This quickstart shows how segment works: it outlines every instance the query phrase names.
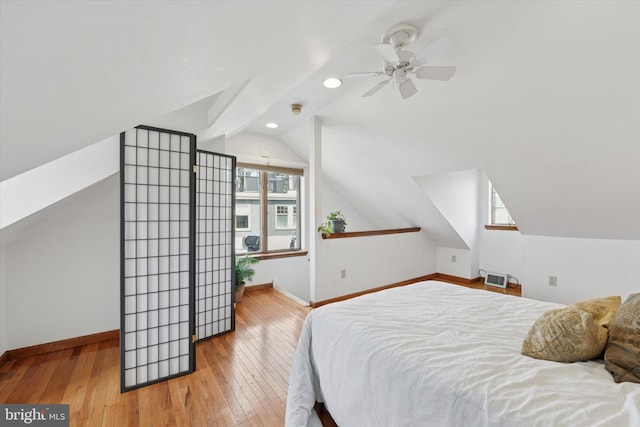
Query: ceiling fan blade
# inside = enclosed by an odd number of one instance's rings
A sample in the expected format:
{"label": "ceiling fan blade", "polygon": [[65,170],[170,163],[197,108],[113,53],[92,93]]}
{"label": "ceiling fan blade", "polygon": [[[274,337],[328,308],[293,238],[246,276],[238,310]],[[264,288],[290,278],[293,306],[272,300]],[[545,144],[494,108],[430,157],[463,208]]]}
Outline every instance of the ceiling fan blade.
{"label": "ceiling fan blade", "polygon": [[403,99],[410,97],[416,93],[417,93],[417,89],[414,84],[412,80],[408,79],[405,80],[405,81],[398,86],[399,91]]}
{"label": "ceiling fan blade", "polygon": [[443,37],[440,37],[429,44],[416,53],[414,59],[414,64],[423,64],[433,59],[443,55],[449,52],[452,47],[452,43],[447,39]]}
{"label": "ceiling fan blade", "polygon": [[424,66],[419,68],[415,71],[416,77],[420,79],[424,79],[446,81],[453,77],[456,71],[456,66]]}
{"label": "ceiling fan blade", "polygon": [[400,59],[394,47],[389,44],[384,43],[378,44],[373,47],[379,55],[386,61],[391,63],[400,62]]}
{"label": "ceiling fan blade", "polygon": [[344,76],[347,78],[368,77],[376,77],[384,74],[386,73],[380,72],[356,72],[354,73],[348,73]]}
{"label": "ceiling fan blade", "polygon": [[385,86],[392,80],[390,78],[379,83],[362,95],[362,97],[366,97],[371,96],[377,92]]}

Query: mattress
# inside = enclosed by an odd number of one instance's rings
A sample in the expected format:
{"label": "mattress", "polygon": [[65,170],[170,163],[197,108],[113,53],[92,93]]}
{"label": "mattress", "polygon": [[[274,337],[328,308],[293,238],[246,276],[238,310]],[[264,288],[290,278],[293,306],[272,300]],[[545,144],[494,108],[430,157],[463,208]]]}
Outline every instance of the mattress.
{"label": "mattress", "polygon": [[322,402],[340,427],[383,426],[527,426],[640,426],[640,384],[615,383],[601,360],[575,363],[563,363],[534,359],[520,354],[522,342],[534,321],[544,312],[562,305],[467,288],[436,281],[428,281],[378,292],[314,309],[305,320],[291,370],[285,425],[298,427],[320,425],[312,409],[316,401]]}

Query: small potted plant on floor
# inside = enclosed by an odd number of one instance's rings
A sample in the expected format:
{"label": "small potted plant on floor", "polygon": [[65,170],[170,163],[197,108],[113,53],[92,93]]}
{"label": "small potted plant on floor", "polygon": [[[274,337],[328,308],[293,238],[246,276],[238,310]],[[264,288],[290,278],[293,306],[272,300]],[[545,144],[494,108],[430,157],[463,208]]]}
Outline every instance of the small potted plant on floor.
{"label": "small potted plant on floor", "polygon": [[322,223],[317,230],[319,232],[324,236],[328,238],[332,233],[341,233],[345,231],[347,223],[343,214],[342,214],[340,210],[329,213],[326,217],[327,221]]}
{"label": "small potted plant on floor", "polygon": [[235,301],[237,302],[241,300],[244,292],[246,281],[251,281],[255,273],[253,266],[259,262],[257,258],[251,257],[250,258],[248,254],[243,257],[236,257],[236,263],[235,276],[236,280],[235,291]]}

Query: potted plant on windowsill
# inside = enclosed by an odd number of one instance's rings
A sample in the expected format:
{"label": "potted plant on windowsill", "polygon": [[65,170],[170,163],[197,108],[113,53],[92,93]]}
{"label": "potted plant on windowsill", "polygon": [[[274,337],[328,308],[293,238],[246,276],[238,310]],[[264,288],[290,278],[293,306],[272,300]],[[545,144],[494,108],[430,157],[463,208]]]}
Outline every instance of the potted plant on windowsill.
{"label": "potted plant on windowsill", "polygon": [[236,283],[235,288],[235,301],[238,302],[242,299],[244,292],[246,281],[251,281],[255,273],[253,266],[259,262],[258,258],[251,257],[250,258],[248,254],[243,257],[236,257],[235,274]]}
{"label": "potted plant on windowsill", "polygon": [[326,216],[327,221],[322,223],[317,230],[319,232],[324,236],[328,238],[332,233],[341,233],[345,231],[347,223],[343,214],[339,210],[330,213]]}

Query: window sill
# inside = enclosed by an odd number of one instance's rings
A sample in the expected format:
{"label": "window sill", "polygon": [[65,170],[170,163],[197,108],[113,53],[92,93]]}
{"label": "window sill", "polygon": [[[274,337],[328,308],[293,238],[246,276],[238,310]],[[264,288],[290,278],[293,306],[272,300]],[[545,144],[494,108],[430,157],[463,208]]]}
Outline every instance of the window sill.
{"label": "window sill", "polygon": [[306,256],[308,253],[308,251],[287,251],[285,252],[259,253],[250,253],[249,256],[255,258],[259,260],[266,260],[286,258],[293,257],[297,257]]}
{"label": "window sill", "polygon": [[419,227],[412,227],[408,228],[392,229],[370,231],[352,232],[332,233],[330,236],[322,235],[322,239],[331,239],[344,238],[359,237],[374,236],[378,235],[395,234],[413,232],[418,232],[422,229]]}
{"label": "window sill", "polygon": [[488,230],[493,230],[512,231],[519,231],[518,227],[515,225],[506,225],[491,224],[483,226]]}

